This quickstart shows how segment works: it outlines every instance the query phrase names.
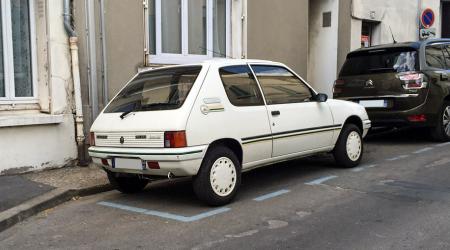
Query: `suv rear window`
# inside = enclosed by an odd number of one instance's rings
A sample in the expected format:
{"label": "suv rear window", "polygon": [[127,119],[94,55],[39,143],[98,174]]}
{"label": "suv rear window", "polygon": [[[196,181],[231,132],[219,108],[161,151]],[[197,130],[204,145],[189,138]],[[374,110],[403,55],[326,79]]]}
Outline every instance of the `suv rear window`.
{"label": "suv rear window", "polygon": [[183,67],[177,67],[144,72],[136,76],[112,101],[104,111],[106,113],[137,111],[169,110],[181,108],[199,74],[202,68],[201,66],[187,66]]}
{"label": "suv rear window", "polygon": [[406,49],[401,51],[383,50],[365,51],[361,53],[350,54],[347,59],[340,73],[340,76],[346,76],[361,75],[383,73],[400,73],[404,72],[415,71],[420,68],[419,63],[418,54],[416,50],[408,50]]}

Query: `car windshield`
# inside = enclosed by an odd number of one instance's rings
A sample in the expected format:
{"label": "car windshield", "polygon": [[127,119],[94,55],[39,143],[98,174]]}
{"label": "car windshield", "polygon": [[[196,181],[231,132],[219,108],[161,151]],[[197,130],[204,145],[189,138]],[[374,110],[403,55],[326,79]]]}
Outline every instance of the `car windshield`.
{"label": "car windshield", "polygon": [[357,53],[348,57],[341,71],[340,76],[346,76],[361,75],[383,73],[400,73],[419,70],[417,54],[416,50],[406,50],[400,51],[381,50],[377,51],[366,51],[362,53]]}
{"label": "car windshield", "polygon": [[181,108],[199,74],[202,68],[201,66],[184,66],[164,69],[154,70],[142,73],[136,76],[112,101],[104,111],[106,113],[141,111],[168,110]]}

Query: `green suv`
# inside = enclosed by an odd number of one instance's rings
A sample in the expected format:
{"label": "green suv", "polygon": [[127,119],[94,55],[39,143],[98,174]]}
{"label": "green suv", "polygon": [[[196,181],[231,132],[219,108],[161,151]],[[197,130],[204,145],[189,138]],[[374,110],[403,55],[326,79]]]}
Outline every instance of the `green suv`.
{"label": "green suv", "polygon": [[432,137],[440,141],[450,141],[450,39],[433,39],[426,41],[390,44],[360,49],[348,54],[346,61],[342,68],[333,88],[334,98],[356,102],[366,107],[373,127],[430,127]]}

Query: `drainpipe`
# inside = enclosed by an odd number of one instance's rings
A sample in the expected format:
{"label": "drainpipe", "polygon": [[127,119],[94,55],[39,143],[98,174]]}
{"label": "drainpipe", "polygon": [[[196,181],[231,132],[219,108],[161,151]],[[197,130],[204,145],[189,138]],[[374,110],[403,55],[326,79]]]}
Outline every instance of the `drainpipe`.
{"label": "drainpipe", "polygon": [[78,165],[83,166],[88,166],[87,161],[85,153],[85,146],[84,123],[82,107],[81,91],[80,76],[79,68],[78,49],[78,38],[76,33],[71,24],[71,11],[70,0],[64,0],[64,26],[67,33],[69,37],[70,48],[71,54],[71,64],[74,90],[75,108],[76,139],[78,152]]}

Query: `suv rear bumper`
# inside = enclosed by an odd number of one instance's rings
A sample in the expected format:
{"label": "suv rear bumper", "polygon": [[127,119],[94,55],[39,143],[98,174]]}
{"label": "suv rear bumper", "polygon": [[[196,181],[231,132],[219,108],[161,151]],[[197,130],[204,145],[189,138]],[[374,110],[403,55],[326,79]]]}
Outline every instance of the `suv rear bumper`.
{"label": "suv rear bumper", "polygon": [[[101,167],[113,172],[127,173],[140,174],[154,176],[166,176],[170,173],[178,177],[187,176],[193,176],[197,174],[208,146],[198,146],[192,147],[171,149],[167,148],[125,148],[103,147],[96,147],[94,146],[89,148],[89,155],[93,158],[93,162]],[[115,158],[138,159],[144,163],[142,169],[134,169],[114,168],[111,163]],[[159,163],[159,169],[150,169],[144,164],[148,161]],[[102,163],[102,159],[107,160],[109,164],[107,165]]]}
{"label": "suv rear bumper", "polygon": [[[382,111],[367,109],[367,112],[372,122],[372,127],[431,127],[435,126],[436,122],[436,114],[428,111],[424,105],[415,108],[410,110],[404,111],[396,111],[384,110]],[[425,115],[426,119],[425,121],[411,121],[409,118],[412,116],[416,116],[418,115]]]}

